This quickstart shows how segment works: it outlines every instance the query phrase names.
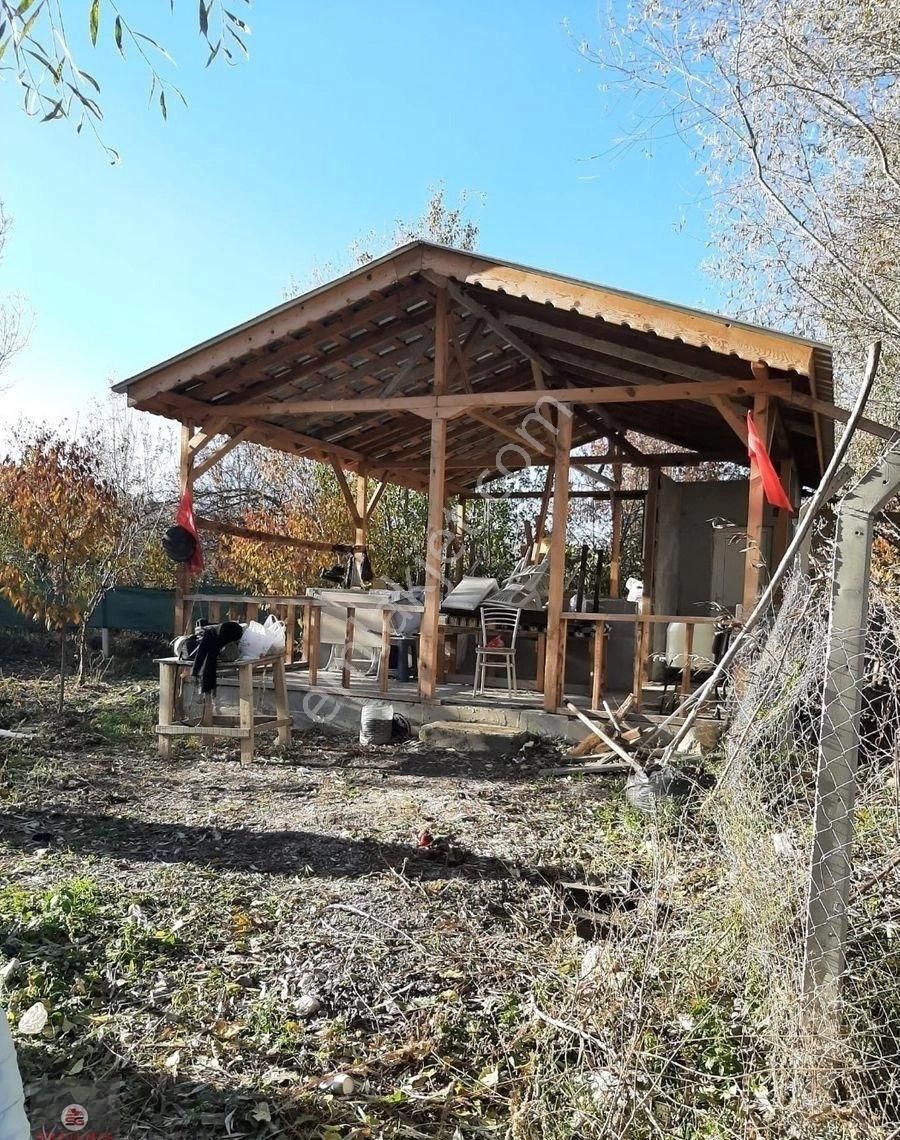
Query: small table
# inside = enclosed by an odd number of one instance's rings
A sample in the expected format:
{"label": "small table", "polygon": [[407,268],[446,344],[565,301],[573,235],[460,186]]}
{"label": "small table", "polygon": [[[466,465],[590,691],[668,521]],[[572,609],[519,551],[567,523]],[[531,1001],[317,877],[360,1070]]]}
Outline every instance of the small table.
{"label": "small table", "polygon": [[[172,738],[178,736],[196,736],[200,738],[240,739],[242,765],[250,764],[254,756],[255,733],[261,729],[276,729],[280,746],[290,745],[292,721],[288,711],[284,653],[256,658],[239,659],[220,665],[218,673],[238,672],[239,706],[237,715],[214,715],[212,694],[206,696],[200,722],[194,725],[176,720],[176,695],[179,671],[190,670],[194,662],[174,657],[156,659],[160,669],[159,721],[155,729],[160,757],[171,757]],[[272,666],[276,716],[254,716],[253,703],[253,673]]]}

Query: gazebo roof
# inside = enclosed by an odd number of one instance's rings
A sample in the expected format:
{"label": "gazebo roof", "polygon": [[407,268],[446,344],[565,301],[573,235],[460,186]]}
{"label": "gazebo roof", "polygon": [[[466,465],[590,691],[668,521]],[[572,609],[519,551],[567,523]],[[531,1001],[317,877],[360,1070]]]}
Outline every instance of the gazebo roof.
{"label": "gazebo roof", "polygon": [[[413,487],[427,485],[430,418],[437,413],[448,417],[448,480],[456,490],[471,489],[543,393],[574,407],[573,446],[611,437],[624,457],[631,446],[624,433],[636,432],[710,459],[747,463],[741,436],[744,415],[758,392],[778,396],[777,438],[782,449],[794,456],[803,482],[815,483],[833,447],[833,421],[822,409],[833,402],[831,350],[822,344],[680,306],[471,253],[416,241],[113,386],[134,406],[218,433],[329,461]],[[449,382],[444,394],[433,393],[436,297],[442,287],[449,293]]]}

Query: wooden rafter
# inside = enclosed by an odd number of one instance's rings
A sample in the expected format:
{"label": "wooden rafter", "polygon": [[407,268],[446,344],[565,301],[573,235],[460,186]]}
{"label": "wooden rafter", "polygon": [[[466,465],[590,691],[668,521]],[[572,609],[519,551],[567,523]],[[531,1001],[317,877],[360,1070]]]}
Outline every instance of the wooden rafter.
{"label": "wooden rafter", "polygon": [[725,396],[712,396],[708,402],[717,410],[728,425],[741,441],[743,445],[747,446],[748,438],[745,417],[745,412]]}
{"label": "wooden rafter", "polygon": [[379,505],[382,498],[389,484],[386,477],[387,472],[383,471],[379,473],[380,481],[378,485],[369,500],[366,507],[366,517],[371,518]]}
{"label": "wooden rafter", "polygon": [[294,547],[326,553],[342,550],[360,549],[348,543],[331,543],[266,532],[200,516],[195,515],[195,523],[199,529],[254,541]]}
{"label": "wooden rafter", "polygon": [[[324,356],[320,347],[336,341],[346,341],[346,334],[361,328],[369,332],[368,325],[389,316],[394,316],[399,320],[411,315],[406,310],[427,301],[430,307],[430,296],[426,291],[420,290],[406,295],[401,306],[396,295],[370,303],[362,310],[356,309],[325,324],[320,323],[299,336],[292,336],[270,348],[266,348],[242,360],[234,362],[232,366],[200,384],[192,393],[196,398],[209,399],[253,382],[256,375],[265,380],[267,370],[292,361],[304,356],[315,357]],[[386,333],[396,326],[392,323],[384,327]],[[328,357],[334,360],[334,353],[328,353]]]}
{"label": "wooden rafter", "polygon": [[[392,410],[414,413],[428,419],[459,409],[466,411],[471,407],[525,407],[535,403],[535,389],[486,391],[429,397],[358,397],[341,400],[305,398],[274,402],[265,401],[234,405],[231,410],[234,417],[278,415],[288,417]],[[547,389],[537,398],[552,398],[562,402],[590,404],[706,400],[715,395],[752,396],[763,393],[788,397],[791,389],[787,382],[771,381],[764,384],[750,380],[718,379],[699,382],[589,387],[571,387]]]}
{"label": "wooden rafter", "polygon": [[351,490],[345,474],[338,461],[332,458],[330,462],[337,480],[338,486],[346,505],[353,525],[358,529],[363,527],[364,521],[359,512],[357,503]]}
{"label": "wooden rafter", "polygon": [[528,344],[500,318],[450,280],[425,269],[423,275],[434,284],[447,289],[449,295],[460,305],[468,310],[474,316],[479,318],[499,336],[548,375],[554,375],[554,370],[533,347]]}
{"label": "wooden rafter", "polygon": [[[583,333],[540,319],[514,314],[506,314],[507,323],[517,328],[536,333],[543,337],[575,346],[611,358],[654,370],[665,376],[678,376],[688,380],[703,381],[721,378],[721,371],[683,362],[666,355],[633,348],[605,338]],[[584,364],[583,358],[578,359]]]}
{"label": "wooden rafter", "polygon": [[[815,399],[797,391],[791,391],[784,399],[785,403],[794,407],[818,413],[837,422],[846,423],[850,417],[850,413],[844,409],[826,401]],[[862,417],[857,424],[858,429],[885,440],[893,441],[900,437],[900,428],[887,426],[868,418]]]}
{"label": "wooden rafter", "polygon": [[220,447],[200,462],[195,464],[193,473],[195,480],[200,478],[223,459],[236,447],[243,442],[248,441],[253,431],[252,427],[246,427],[232,436]]}
{"label": "wooden rafter", "polygon": [[321,290],[283,305],[258,319],[182,354],[144,374],[132,378],[128,383],[129,400],[139,403],[197,377],[231,365],[235,361],[295,333],[298,328],[307,327],[329,317],[342,308],[363,302],[382,289],[393,288],[398,280],[419,270],[423,262],[422,249],[414,247],[376,265],[369,265]]}
{"label": "wooden rafter", "polygon": [[[345,341],[342,347],[303,360],[292,368],[289,362],[307,354],[288,347],[265,362],[264,369],[283,364],[285,370],[274,377],[267,374],[257,361],[250,361],[234,372],[235,380],[230,390],[236,394],[237,399],[223,402],[224,407],[243,398],[242,389],[253,383],[250,398],[257,398],[317,377],[322,369],[340,365],[347,376],[366,376],[365,365],[348,365],[344,358],[348,355],[365,357],[368,365],[389,366],[386,357],[410,351],[410,346],[402,337],[420,330],[423,318],[418,313],[405,319],[379,326],[353,341]],[[376,349],[391,343],[395,344],[392,352],[381,354]]]}

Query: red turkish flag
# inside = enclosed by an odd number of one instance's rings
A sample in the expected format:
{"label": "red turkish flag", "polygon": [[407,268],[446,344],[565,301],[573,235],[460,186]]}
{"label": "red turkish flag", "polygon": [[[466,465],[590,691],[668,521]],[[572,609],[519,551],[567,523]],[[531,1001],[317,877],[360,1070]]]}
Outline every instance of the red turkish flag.
{"label": "red turkish flag", "polygon": [[192,496],[190,489],[186,488],[181,497],[176,514],[176,525],[183,527],[195,538],[196,544],[194,552],[187,564],[190,571],[198,575],[203,569],[204,563],[199,535],[194,520]]}
{"label": "red turkish flag", "polygon": [[794,508],[786,493],[767,451],[764,443],[755,426],[752,413],[747,411],[748,453],[760,474],[766,499],[770,505],[794,513]]}

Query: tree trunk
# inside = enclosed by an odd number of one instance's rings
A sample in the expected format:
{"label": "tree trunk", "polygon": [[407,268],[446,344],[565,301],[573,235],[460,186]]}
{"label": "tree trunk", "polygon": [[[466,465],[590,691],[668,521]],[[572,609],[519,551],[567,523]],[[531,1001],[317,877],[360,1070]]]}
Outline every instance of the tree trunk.
{"label": "tree trunk", "polygon": [[66,667],[66,626],[63,622],[60,632],[60,671],[59,680],[58,713],[61,717],[64,707]]}
{"label": "tree trunk", "polygon": [[78,672],[77,677],[79,684],[83,683],[87,670],[87,658],[88,654],[87,637],[88,632],[87,619],[85,618],[79,627],[78,638]]}

